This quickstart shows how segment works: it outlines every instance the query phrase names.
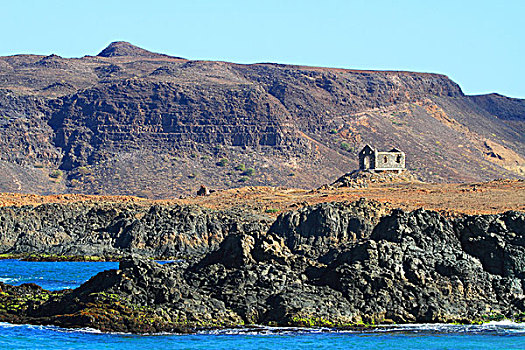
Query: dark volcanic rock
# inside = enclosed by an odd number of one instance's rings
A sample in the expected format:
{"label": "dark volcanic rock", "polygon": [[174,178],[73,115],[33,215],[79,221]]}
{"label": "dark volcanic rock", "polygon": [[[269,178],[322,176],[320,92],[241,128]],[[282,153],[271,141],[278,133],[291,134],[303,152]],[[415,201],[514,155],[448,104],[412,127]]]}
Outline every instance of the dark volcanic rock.
{"label": "dark volcanic rock", "polygon": [[[522,321],[525,316],[523,232],[524,213],[512,212],[496,215],[448,219],[435,212],[420,210],[409,212],[397,210],[379,219],[375,227],[348,231],[349,224],[339,225],[332,224],[335,215],[342,222],[348,222],[352,211],[361,221],[367,207],[373,209],[373,204],[363,202],[356,204],[319,206],[294,212],[301,221],[285,215],[278,220],[293,233],[273,229],[268,232],[234,233],[226,237],[215,250],[200,259],[176,262],[164,265],[133,256],[122,260],[119,269],[102,272],[75,290],[51,293],[34,286],[16,287],[0,284],[0,321],[53,324],[72,327],[93,327],[105,330],[138,332],[189,331],[204,327],[228,327],[245,324],[296,325],[342,327],[366,323],[449,322],[477,322],[502,317]],[[306,231],[301,225],[308,217],[314,218]],[[362,232],[356,237],[338,235],[350,232]],[[316,258],[329,248],[336,252]],[[340,238],[333,244],[329,243],[335,236]]]}
{"label": "dark volcanic rock", "polygon": [[525,279],[525,216],[521,213],[511,211],[501,215],[471,216],[459,222],[457,228],[460,234],[462,247],[468,253],[480,259],[484,269],[493,274],[499,275],[503,277],[520,278]]}
{"label": "dark volcanic rock", "polygon": [[273,224],[269,231],[285,238],[285,242],[292,252],[315,258],[327,253],[332,249],[338,250],[340,245],[351,243],[367,238],[375,225],[385,213],[386,209],[378,203],[362,199],[352,203],[325,203],[314,206],[305,207],[296,211],[281,214]]}
{"label": "dark volcanic rock", "polygon": [[44,204],[39,206],[0,208],[0,253],[27,253],[80,256],[108,256],[112,257],[135,253],[160,259],[195,256],[203,254],[217,247],[224,237],[234,233],[254,234],[260,232],[265,232],[270,224],[270,218],[256,215],[239,210],[214,211],[195,206],[170,206],[156,205],[150,206],[82,203],[80,204]]}

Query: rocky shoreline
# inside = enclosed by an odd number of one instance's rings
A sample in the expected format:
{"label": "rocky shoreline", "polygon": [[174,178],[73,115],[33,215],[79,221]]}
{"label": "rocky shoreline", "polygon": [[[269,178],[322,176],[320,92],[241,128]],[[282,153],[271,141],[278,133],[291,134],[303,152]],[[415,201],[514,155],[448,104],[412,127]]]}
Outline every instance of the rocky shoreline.
{"label": "rocky shoreline", "polygon": [[[162,265],[135,254],[122,259],[118,270],[103,271],[74,290],[50,292],[31,284],[12,286],[0,283],[0,322],[55,325],[66,327],[89,327],[107,331],[142,333],[171,332],[191,332],[204,328],[220,328],[253,325],[325,327],[336,328],[361,327],[368,325],[435,322],[452,323],[476,323],[503,318],[521,322],[525,321],[525,213],[512,211],[495,215],[475,215],[451,219],[434,212],[421,209],[409,212],[398,210],[387,212],[377,202],[360,201],[353,203],[325,203],[282,214],[272,223],[243,226],[232,225],[218,242],[183,260]],[[157,223],[167,222],[157,216]]]}

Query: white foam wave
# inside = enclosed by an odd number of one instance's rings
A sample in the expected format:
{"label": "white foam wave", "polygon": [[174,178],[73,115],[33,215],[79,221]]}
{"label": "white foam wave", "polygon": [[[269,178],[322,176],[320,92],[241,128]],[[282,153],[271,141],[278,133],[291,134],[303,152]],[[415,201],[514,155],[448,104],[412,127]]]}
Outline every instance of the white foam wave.
{"label": "white foam wave", "polygon": [[235,328],[218,329],[210,330],[203,330],[196,333],[201,334],[229,335],[264,335],[287,334],[312,334],[319,333],[334,332],[334,330],[329,328],[316,328],[294,327],[274,327],[258,325],[251,326]]}
{"label": "white foam wave", "polygon": [[20,280],[19,278],[14,278],[0,277],[0,282],[1,282],[9,284],[13,284],[11,283],[16,282]]}
{"label": "white foam wave", "polygon": [[[451,334],[478,334],[482,333],[511,334],[520,334],[525,333],[525,323],[517,323],[505,320],[505,321],[490,322],[479,325],[426,324],[416,324],[377,326],[372,328],[347,330],[341,330],[329,328],[278,327],[261,326],[257,325],[245,327],[207,330],[198,331],[197,334],[206,335],[256,335],[260,336],[271,335],[294,335],[309,334],[332,333],[351,333],[355,334],[378,333],[410,333],[422,335],[426,333]],[[46,330],[63,333],[79,333],[133,336],[135,334],[124,332],[104,332],[100,330],[91,328],[79,328],[71,329],[54,326],[33,325],[25,324],[13,324],[5,322],[0,322],[0,328],[25,327],[29,329],[42,330]],[[153,336],[189,335],[188,334],[172,333],[160,332],[162,333],[148,334],[146,335]]]}
{"label": "white foam wave", "polygon": [[64,333],[95,333],[100,334],[105,333],[99,330],[91,328],[84,328],[72,329],[66,328],[50,325],[43,325],[21,324],[16,324],[5,322],[0,322],[0,328],[10,328],[21,327],[34,330],[49,330]]}
{"label": "white foam wave", "polygon": [[34,325],[28,324],[16,324],[5,322],[0,322],[0,328],[17,328],[21,327],[29,329],[38,329],[36,330],[45,329],[49,329],[55,327],[53,326]]}
{"label": "white foam wave", "polygon": [[0,277],[0,282],[7,283],[7,284],[24,283],[28,283],[35,280],[44,280],[44,277],[40,276],[26,276],[24,277]]}
{"label": "white foam wave", "polygon": [[46,328],[47,328],[54,331],[62,333],[73,333],[92,334],[113,335],[120,335],[131,336],[136,335],[136,334],[128,332],[104,332],[98,329],[90,328],[91,327],[77,328],[66,328],[55,326],[46,326]]}
{"label": "white foam wave", "polygon": [[485,323],[484,324],[484,325],[491,326],[508,326],[521,328],[525,328],[525,323],[517,323],[510,320],[503,320],[499,321],[492,321]]}
{"label": "white foam wave", "polygon": [[474,334],[483,333],[525,333],[525,323],[517,323],[510,321],[501,321],[497,322],[492,322],[479,325],[430,324],[415,324],[393,325],[381,325],[369,328],[344,330],[329,328],[312,328],[290,327],[279,327],[257,326],[198,331],[198,334],[223,335],[259,335],[290,334],[340,333],[412,333],[416,334],[429,333],[434,333],[447,334],[454,333],[466,334],[470,333]]}
{"label": "white foam wave", "polygon": [[444,324],[437,323],[435,324],[412,324],[398,325],[380,326],[364,330],[364,332],[399,332],[422,333],[485,333],[489,332],[498,333],[504,332],[517,333],[525,333],[525,323],[518,323],[507,320],[504,321],[490,322],[478,325],[466,325]]}
{"label": "white foam wave", "polygon": [[0,327],[3,328],[10,328],[23,326],[27,326],[28,325],[20,324],[15,324],[4,322],[0,322]]}

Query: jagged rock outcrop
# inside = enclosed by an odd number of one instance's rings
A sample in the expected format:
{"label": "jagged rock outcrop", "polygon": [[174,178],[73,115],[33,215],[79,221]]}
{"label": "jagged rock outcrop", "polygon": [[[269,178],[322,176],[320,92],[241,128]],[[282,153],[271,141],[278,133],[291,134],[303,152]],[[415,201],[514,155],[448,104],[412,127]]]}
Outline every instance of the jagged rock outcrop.
{"label": "jagged rock outcrop", "polygon": [[334,250],[341,250],[340,246],[368,238],[380,218],[385,215],[387,211],[385,207],[379,203],[362,199],[352,203],[325,203],[314,206],[309,206],[280,215],[270,228],[269,232],[274,233],[284,238],[288,247],[295,253],[314,258],[318,258]]}
{"label": "jagged rock outcrop", "polygon": [[376,172],[372,170],[355,170],[344,175],[329,185],[324,185],[320,188],[338,188],[342,187],[357,188],[367,188],[371,184],[385,184],[408,183],[418,182],[418,180],[409,170],[397,171],[388,171]]}
{"label": "jagged rock outcrop", "polygon": [[523,213],[511,211],[500,215],[472,216],[458,222],[457,226],[460,236],[462,247],[467,253],[478,258],[486,271],[504,277],[525,279],[525,218]]}
{"label": "jagged rock outcrop", "polygon": [[210,210],[195,206],[161,205],[146,206],[119,204],[100,204],[80,203],[78,204],[44,204],[39,206],[13,207],[0,208],[0,252],[4,253],[19,254],[24,253],[81,256],[115,257],[135,253],[160,259],[197,256],[217,247],[224,237],[232,233],[249,234],[266,231],[271,222],[270,218],[234,209],[220,211]]}
{"label": "jagged rock outcrop", "polygon": [[[75,290],[50,293],[29,285],[16,287],[0,284],[0,320],[77,327],[93,327],[108,331],[154,332],[163,331],[190,331],[202,327],[228,327],[245,324],[295,325],[345,327],[361,324],[427,322],[477,322],[502,317],[517,320],[525,320],[524,237],[523,225],[525,214],[519,212],[448,219],[438,213],[421,209],[410,212],[396,210],[378,219],[372,230],[367,228],[359,236],[338,236],[350,226],[332,224],[336,215],[342,223],[354,213],[362,221],[366,202],[345,207],[341,205],[324,205],[298,211],[294,215],[284,214],[277,220],[288,232],[272,228],[269,232],[238,233],[227,236],[218,247],[201,258],[161,265],[135,256],[122,260],[119,269],[102,272]],[[314,240],[301,240],[312,236],[311,232],[320,232]],[[342,238],[333,244],[327,243],[335,237]],[[304,222],[310,222],[311,227],[305,231]],[[329,248],[333,250],[331,254],[321,254]],[[475,250],[476,242],[482,242]]]}

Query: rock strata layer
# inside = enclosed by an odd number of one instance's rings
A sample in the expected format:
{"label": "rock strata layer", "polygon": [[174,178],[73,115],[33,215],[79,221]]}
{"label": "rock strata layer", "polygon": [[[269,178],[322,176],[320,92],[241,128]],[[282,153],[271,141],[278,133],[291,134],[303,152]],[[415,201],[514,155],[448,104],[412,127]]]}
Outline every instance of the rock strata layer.
{"label": "rock strata layer", "polygon": [[267,233],[256,230],[233,233],[226,236],[215,250],[211,250],[203,257],[161,265],[147,259],[131,256],[121,261],[119,269],[102,272],[75,290],[48,292],[35,285],[10,286],[0,283],[0,320],[75,327],[91,327],[103,330],[146,333],[165,331],[193,331],[199,328],[262,324],[282,326],[313,326],[348,327],[365,324],[427,322],[453,322],[470,323],[502,318],[525,321],[525,214],[519,212],[448,219],[435,212],[420,210],[409,212],[395,210],[387,215],[372,216],[370,211],[359,211],[367,202],[347,204],[324,204],[281,215]]}
{"label": "rock strata layer", "polygon": [[0,175],[0,192],[37,193],[42,194],[75,193],[110,195],[132,195],[150,198],[166,198],[195,192],[200,184],[217,189],[235,188],[241,185],[260,186],[266,185],[302,188],[314,188],[333,181],[357,166],[358,153],[365,144],[385,150],[395,147],[406,152],[407,166],[418,179],[434,182],[475,182],[503,178],[525,178],[525,100],[496,95],[466,96],[455,82],[440,74],[392,71],[367,71],[274,64],[244,64],[189,60],[148,51],[124,42],[114,42],[96,56],[66,58],[55,55],[20,55],[0,57]]}

